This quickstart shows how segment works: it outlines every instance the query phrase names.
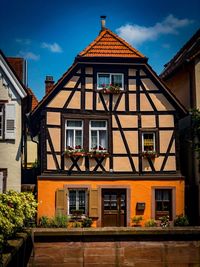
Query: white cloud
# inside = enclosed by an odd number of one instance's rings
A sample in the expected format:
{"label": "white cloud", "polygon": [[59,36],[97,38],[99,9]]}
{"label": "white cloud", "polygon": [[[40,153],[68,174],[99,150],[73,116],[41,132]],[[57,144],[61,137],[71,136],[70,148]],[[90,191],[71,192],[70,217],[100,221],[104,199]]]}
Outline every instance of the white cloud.
{"label": "white cloud", "polygon": [[17,56],[23,57],[23,58],[32,60],[37,61],[40,59],[40,55],[37,55],[32,52],[28,51],[20,51],[18,55]]}
{"label": "white cloud", "polygon": [[132,43],[135,45],[139,45],[143,43],[143,42],[155,40],[161,35],[172,34],[178,34],[178,29],[186,26],[192,23],[194,21],[187,19],[179,19],[170,14],[161,22],[156,23],[154,26],[149,27],[141,26],[134,24],[135,25],[129,24],[124,25],[126,26],[122,26],[116,30],[118,34],[118,35],[130,43]]}
{"label": "white cloud", "polygon": [[31,41],[30,39],[26,39],[16,38],[15,41],[20,44],[24,45],[28,45],[32,42]]}
{"label": "white cloud", "polygon": [[55,53],[62,53],[63,51],[59,44],[55,43],[51,44],[49,43],[43,42],[41,45],[42,48],[46,48],[52,52]]}

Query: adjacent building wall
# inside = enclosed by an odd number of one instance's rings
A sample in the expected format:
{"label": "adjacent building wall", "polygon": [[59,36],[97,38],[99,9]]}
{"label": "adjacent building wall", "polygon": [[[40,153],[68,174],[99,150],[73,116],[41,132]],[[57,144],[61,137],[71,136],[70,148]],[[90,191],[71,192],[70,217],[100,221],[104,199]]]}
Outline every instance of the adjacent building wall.
{"label": "adjacent building wall", "polygon": [[[21,189],[21,150],[22,142],[21,144],[22,128],[22,124],[21,126],[22,118],[22,114],[21,101],[19,97],[17,95],[13,88],[12,89],[8,89],[4,84],[2,79],[0,79],[0,100],[2,100],[7,101],[11,103],[15,103],[16,121],[15,135],[15,139],[13,140],[0,140],[0,168],[7,168],[7,175],[6,188],[7,190],[12,189],[18,191],[22,190]],[[8,91],[11,90],[13,91]]]}

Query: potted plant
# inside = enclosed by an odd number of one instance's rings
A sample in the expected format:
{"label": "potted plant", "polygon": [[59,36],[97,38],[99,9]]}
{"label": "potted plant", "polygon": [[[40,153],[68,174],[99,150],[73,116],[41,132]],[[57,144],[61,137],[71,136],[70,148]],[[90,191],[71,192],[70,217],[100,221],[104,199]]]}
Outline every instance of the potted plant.
{"label": "potted plant", "polygon": [[136,227],[137,227],[141,226],[141,222],[143,219],[143,217],[141,216],[134,216],[132,219],[133,226]]}
{"label": "potted plant", "polygon": [[170,219],[169,215],[165,215],[167,216],[163,216],[159,218],[160,222],[160,226],[163,228],[169,227],[170,225],[169,217]]}
{"label": "potted plant", "polygon": [[146,221],[145,226],[146,227],[157,227],[157,223],[156,220],[152,219],[150,219]]}
{"label": "potted plant", "polygon": [[188,226],[189,224],[189,222],[187,216],[185,216],[182,214],[180,215],[179,215],[175,218],[174,222],[174,226]]}
{"label": "potted plant", "polygon": [[76,157],[80,156],[81,157],[85,156],[85,154],[86,154],[84,149],[79,145],[77,146],[74,147],[76,148],[73,148],[69,146],[68,145],[64,153],[64,154],[69,157]]}

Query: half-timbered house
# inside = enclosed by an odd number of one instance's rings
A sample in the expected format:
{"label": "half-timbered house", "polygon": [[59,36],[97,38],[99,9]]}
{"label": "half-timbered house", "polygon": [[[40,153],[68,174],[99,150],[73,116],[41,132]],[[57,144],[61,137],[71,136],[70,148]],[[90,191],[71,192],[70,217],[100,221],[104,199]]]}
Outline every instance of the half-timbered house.
{"label": "half-timbered house", "polygon": [[83,214],[93,218],[94,226],[129,226],[134,215],[143,215],[143,221],[152,218],[157,219],[164,215],[169,215],[172,221],[176,215],[184,213],[184,179],[180,172],[178,154],[177,122],[180,116],[184,115],[185,110],[172,94],[163,84],[147,62],[147,58],[110,30],[105,28],[104,21],[102,17],[102,28],[97,38],[84,50],[76,57],[74,63],[50,90],[32,113],[33,135],[39,134],[40,150],[41,174],[38,178],[38,216],[53,216],[59,212],[69,215],[79,209]]}

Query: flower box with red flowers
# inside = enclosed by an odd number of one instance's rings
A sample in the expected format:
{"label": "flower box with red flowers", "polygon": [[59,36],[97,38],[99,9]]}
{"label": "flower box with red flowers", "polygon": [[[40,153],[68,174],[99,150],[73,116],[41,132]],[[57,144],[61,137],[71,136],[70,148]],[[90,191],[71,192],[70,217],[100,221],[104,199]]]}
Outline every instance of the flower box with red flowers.
{"label": "flower box with red flowers", "polygon": [[157,157],[157,155],[156,151],[144,151],[143,153],[142,151],[142,156],[145,158],[153,158]]}
{"label": "flower box with red flowers", "polygon": [[68,145],[64,153],[67,157],[84,157],[86,154],[85,150],[79,145],[80,146],[75,146],[77,147],[73,148],[69,146]]}
{"label": "flower box with red flowers", "polygon": [[98,148],[97,146],[93,148],[86,154],[90,157],[93,158],[108,157],[109,155],[110,154],[106,151],[108,150],[100,146]]}
{"label": "flower box with red flowers", "polygon": [[122,92],[122,91],[118,85],[115,85],[111,84],[108,86],[107,86],[104,84],[102,84],[102,89],[98,90],[102,93],[105,94],[118,94]]}

